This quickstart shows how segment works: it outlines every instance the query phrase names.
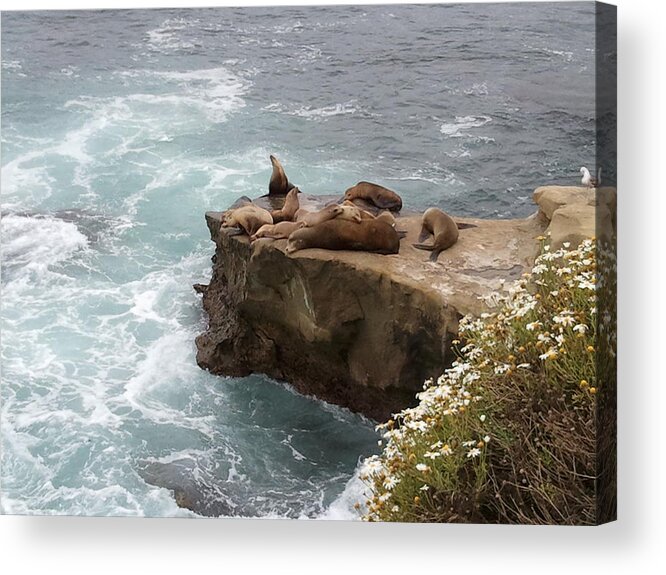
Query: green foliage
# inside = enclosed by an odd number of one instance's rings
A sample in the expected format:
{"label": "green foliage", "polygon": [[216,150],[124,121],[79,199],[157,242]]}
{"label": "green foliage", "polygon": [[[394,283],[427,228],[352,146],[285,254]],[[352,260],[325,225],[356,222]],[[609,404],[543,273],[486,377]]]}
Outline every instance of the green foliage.
{"label": "green foliage", "polygon": [[[553,253],[545,243],[531,273],[489,301],[490,311],[477,318],[467,317],[461,321],[458,360],[435,381],[426,381],[417,406],[403,411],[380,427],[386,442],[382,453],[366,460],[361,477],[368,487],[363,518],[368,521],[489,522],[587,524],[595,523],[595,475],[596,439],[595,406],[604,390],[597,378],[597,284],[596,251],[593,240],[588,240],[576,249],[563,248]],[[605,344],[614,355],[614,331],[601,323]],[[605,277],[607,281],[614,277],[614,270]]]}

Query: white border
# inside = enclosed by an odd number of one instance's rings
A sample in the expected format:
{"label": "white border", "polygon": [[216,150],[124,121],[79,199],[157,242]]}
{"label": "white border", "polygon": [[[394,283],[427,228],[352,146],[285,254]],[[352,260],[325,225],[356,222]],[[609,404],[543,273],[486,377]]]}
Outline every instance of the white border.
{"label": "white border", "polygon": [[[600,528],[372,525],[331,522],[145,519],[0,517],[0,563],[5,573],[116,573],[120,572],[179,573],[208,570],[214,573],[240,572],[285,573],[487,573],[491,575],[506,573],[664,573],[663,531],[665,478],[661,408],[666,404],[664,389],[663,287],[658,273],[664,265],[663,238],[666,188],[659,172],[666,159],[664,145],[664,40],[663,21],[649,0],[619,0],[619,253],[620,289],[619,334],[619,409],[620,521]],[[162,7],[183,6],[185,1],[126,1],[102,0],[49,2],[0,0],[0,9]],[[196,6],[265,5],[270,1],[199,1]],[[292,0],[283,5],[327,3]]]}

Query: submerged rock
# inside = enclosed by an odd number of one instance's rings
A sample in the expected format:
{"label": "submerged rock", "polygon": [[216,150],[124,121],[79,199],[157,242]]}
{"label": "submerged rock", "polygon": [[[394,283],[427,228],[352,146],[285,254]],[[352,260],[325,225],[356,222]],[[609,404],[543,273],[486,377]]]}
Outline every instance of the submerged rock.
{"label": "submerged rock", "polygon": [[[461,230],[458,242],[440,255],[438,262],[427,261],[429,254],[413,247],[420,232],[421,215],[398,215],[396,228],[407,232],[397,255],[306,249],[289,256],[285,252],[287,240],[259,240],[251,246],[246,236],[229,236],[220,229],[221,212],[207,212],[206,221],[216,248],[211,282],[203,294],[203,304],[209,318],[208,330],[196,338],[198,365],[218,375],[243,376],[256,372],[291,383],[299,392],[350,408],[380,421],[412,403],[426,378],[437,376],[452,359],[451,341],[455,338],[462,315],[481,312],[486,304],[481,299],[503,288],[500,280],[515,280],[530,267],[538,251],[537,237],[542,234],[549,221],[537,214],[526,219],[498,220],[454,218],[460,222],[477,226]],[[320,198],[321,206],[330,198]]]}

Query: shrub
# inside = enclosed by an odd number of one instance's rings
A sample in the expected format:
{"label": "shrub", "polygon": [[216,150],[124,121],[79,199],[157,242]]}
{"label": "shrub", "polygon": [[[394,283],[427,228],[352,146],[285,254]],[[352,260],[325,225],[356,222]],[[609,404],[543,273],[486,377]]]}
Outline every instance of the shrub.
{"label": "shrub", "polygon": [[[530,274],[488,302],[490,311],[478,317],[464,317],[460,323],[460,341],[455,341],[458,358],[436,381],[427,381],[415,407],[396,414],[393,419],[379,426],[385,442],[382,454],[367,459],[360,474],[368,489],[363,518],[369,521],[480,522],[595,524],[596,403],[605,390],[597,376],[597,265],[594,241],[588,239],[575,249],[564,248],[552,253],[545,242]],[[606,331],[604,340],[614,357],[615,343],[611,320],[598,322]],[[605,306],[604,313],[614,317],[614,307]],[[604,276],[606,282],[614,281],[614,271]],[[606,264],[615,266],[608,255]]]}

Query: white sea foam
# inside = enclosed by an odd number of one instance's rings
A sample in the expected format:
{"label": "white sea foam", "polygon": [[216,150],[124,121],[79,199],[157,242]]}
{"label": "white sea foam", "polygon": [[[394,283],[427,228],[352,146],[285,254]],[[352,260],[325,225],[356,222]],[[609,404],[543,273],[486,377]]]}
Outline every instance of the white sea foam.
{"label": "white sea foam", "polygon": [[266,111],[301,117],[311,120],[324,120],[330,117],[344,115],[351,115],[364,111],[356,105],[354,101],[349,101],[344,103],[339,103],[327,106],[319,107],[304,106],[298,107],[291,107],[278,103],[270,104],[261,109]]}
{"label": "white sea foam", "polygon": [[[353,475],[348,481],[343,491],[328,507],[317,519],[328,520],[359,520],[366,500],[367,488],[360,478],[360,474],[361,464],[359,463]],[[354,508],[355,503],[360,503],[362,507],[359,511]]]}
{"label": "white sea foam", "polygon": [[322,57],[322,50],[316,46],[304,45],[299,47],[299,52],[297,57],[300,64],[305,63],[317,60]]}
{"label": "white sea foam", "polygon": [[18,60],[2,60],[1,63],[2,68],[8,70],[20,70],[22,69],[22,65],[20,61]]}
{"label": "white sea foam", "polygon": [[469,88],[463,92],[467,95],[480,96],[484,96],[489,94],[488,87],[486,81],[481,83],[475,83]]}
{"label": "white sea foam", "polygon": [[[65,108],[80,107],[91,109],[99,118],[107,118],[110,114],[115,121],[121,121],[135,127],[138,120],[143,130],[153,131],[155,139],[169,138],[170,134],[164,131],[164,120],[168,117],[168,125],[172,130],[179,125],[186,125],[194,121],[200,124],[201,118],[189,116],[188,112],[198,112],[211,122],[224,122],[230,114],[243,108],[245,104],[243,97],[251,85],[248,81],[233,73],[225,67],[184,71],[164,71],[136,70],[131,72],[132,76],[137,76],[158,89],[157,93],[136,93],[110,98],[96,98],[84,97],[69,101],[65,104]],[[129,73],[123,72],[118,74],[120,78]]]}
{"label": "white sea foam", "polygon": [[85,248],[88,244],[88,240],[77,228],[75,224],[48,217],[30,217],[8,214],[3,216],[0,225],[2,241],[2,264],[12,269],[21,268],[24,274],[31,274],[33,281],[37,280],[54,265],[68,259],[77,251]]}
{"label": "white sea foam", "polygon": [[152,50],[164,53],[170,53],[178,51],[191,49],[195,46],[192,42],[182,39],[182,31],[197,24],[198,20],[189,20],[182,18],[171,18],[166,20],[158,27],[147,32],[148,44]]}
{"label": "white sea foam", "polygon": [[453,138],[463,137],[464,136],[463,132],[471,129],[480,127],[485,125],[492,121],[491,117],[481,115],[483,116],[459,116],[455,118],[455,122],[451,123],[443,123],[440,128],[441,133]]}

